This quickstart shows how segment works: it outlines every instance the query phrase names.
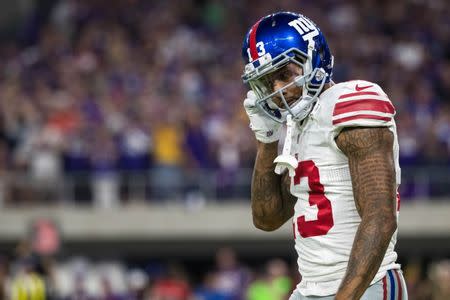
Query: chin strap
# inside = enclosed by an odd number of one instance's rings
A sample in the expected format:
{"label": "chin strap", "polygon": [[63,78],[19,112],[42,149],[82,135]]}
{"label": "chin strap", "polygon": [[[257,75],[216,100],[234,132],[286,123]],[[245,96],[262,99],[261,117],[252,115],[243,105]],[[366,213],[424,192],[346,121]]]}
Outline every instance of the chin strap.
{"label": "chin strap", "polygon": [[286,121],[287,126],[286,135],[283,147],[282,154],[276,157],[274,161],[277,164],[275,168],[275,173],[281,175],[287,168],[289,173],[290,178],[295,176],[295,170],[298,166],[298,162],[296,158],[291,155],[292,142],[293,134],[293,130],[296,123],[292,120],[292,116],[289,114],[287,117],[287,123]]}

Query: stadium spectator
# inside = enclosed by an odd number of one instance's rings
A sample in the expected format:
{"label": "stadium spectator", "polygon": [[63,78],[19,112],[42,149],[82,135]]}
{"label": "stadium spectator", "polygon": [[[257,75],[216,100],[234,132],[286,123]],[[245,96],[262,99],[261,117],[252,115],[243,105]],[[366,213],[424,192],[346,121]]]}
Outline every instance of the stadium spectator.
{"label": "stadium spectator", "polygon": [[234,300],[239,300],[244,299],[245,290],[248,284],[250,277],[248,270],[238,261],[235,251],[231,248],[226,247],[224,248],[220,248],[216,253],[216,268],[213,274],[215,277],[215,283],[216,291],[220,292]]}
{"label": "stadium spectator", "polygon": [[292,280],[288,275],[288,266],[283,260],[279,259],[272,259],[266,263],[266,270],[262,274],[261,278],[251,283],[247,290],[247,300],[284,300],[288,299],[293,289],[293,284]]}
{"label": "stadium spectator", "polygon": [[192,297],[192,293],[191,288],[187,280],[185,272],[180,265],[170,264],[168,268],[167,273],[160,278],[156,280],[152,287],[150,292],[149,299],[156,300],[172,299],[175,300],[190,300]]}
{"label": "stadium spectator", "polygon": [[450,280],[450,260],[443,260],[438,262],[437,262],[432,265],[429,272],[429,276],[432,282],[432,298],[430,298],[434,300],[441,299],[448,299],[450,296],[450,286],[448,283]]}

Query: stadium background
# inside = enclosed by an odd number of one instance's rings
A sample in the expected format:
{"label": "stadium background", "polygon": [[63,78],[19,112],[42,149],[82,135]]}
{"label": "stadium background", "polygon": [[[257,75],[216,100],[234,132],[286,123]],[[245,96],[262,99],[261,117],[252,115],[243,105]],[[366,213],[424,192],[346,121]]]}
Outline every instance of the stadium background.
{"label": "stadium background", "polygon": [[336,81],[359,78],[377,82],[384,88],[396,106],[400,144],[402,172],[400,230],[397,248],[412,299],[450,299],[450,18],[450,7],[446,0],[362,1],[258,1],[176,0],[172,1],[110,0],[23,0],[0,2],[0,299],[41,299],[44,292],[52,299],[284,299],[298,279],[290,225],[271,233],[260,232],[252,227],[249,203],[249,187],[255,152],[255,142],[241,103],[246,91],[241,82],[241,42],[246,31],[259,17],[278,10],[300,11],[315,20],[327,37],[336,61],[334,75]]}

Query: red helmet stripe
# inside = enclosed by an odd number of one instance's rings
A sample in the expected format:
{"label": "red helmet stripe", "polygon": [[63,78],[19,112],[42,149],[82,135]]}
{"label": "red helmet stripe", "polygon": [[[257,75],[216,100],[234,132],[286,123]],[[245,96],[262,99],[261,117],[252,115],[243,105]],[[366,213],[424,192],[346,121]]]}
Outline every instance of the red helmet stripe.
{"label": "red helmet stripe", "polygon": [[262,19],[260,19],[252,26],[249,38],[250,54],[253,60],[257,59],[258,57],[258,52],[256,46],[256,32],[260,22],[261,22]]}

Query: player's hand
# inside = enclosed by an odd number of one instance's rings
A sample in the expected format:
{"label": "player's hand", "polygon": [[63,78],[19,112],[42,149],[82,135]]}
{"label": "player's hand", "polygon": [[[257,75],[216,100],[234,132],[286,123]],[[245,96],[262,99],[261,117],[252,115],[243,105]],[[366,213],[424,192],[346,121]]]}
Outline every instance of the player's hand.
{"label": "player's hand", "polygon": [[257,95],[251,90],[247,94],[247,98],[244,100],[243,104],[250,121],[250,127],[253,131],[257,140],[263,143],[272,143],[280,139],[281,129],[281,124],[273,120],[269,117],[258,107],[256,105]]}

